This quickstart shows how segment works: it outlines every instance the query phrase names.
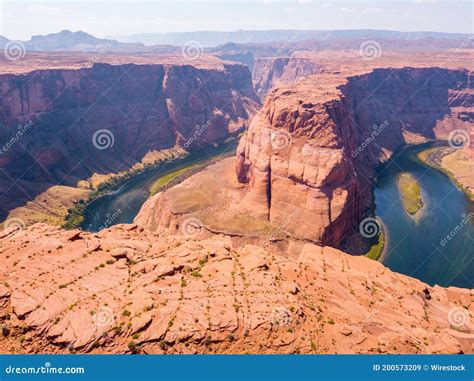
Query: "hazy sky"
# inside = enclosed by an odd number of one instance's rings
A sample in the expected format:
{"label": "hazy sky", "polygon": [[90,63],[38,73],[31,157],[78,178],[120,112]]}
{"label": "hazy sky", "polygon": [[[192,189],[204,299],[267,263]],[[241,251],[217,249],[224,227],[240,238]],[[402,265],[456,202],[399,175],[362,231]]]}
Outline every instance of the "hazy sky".
{"label": "hazy sky", "polygon": [[31,35],[52,33],[65,29],[86,31],[97,36],[158,32],[171,32],[205,30],[274,29],[386,29],[406,31],[435,31],[473,33],[473,7],[471,1],[441,0],[358,1],[278,0],[188,1],[114,1],[110,0],[88,1],[24,1],[0,0],[0,34],[12,39],[29,39]]}

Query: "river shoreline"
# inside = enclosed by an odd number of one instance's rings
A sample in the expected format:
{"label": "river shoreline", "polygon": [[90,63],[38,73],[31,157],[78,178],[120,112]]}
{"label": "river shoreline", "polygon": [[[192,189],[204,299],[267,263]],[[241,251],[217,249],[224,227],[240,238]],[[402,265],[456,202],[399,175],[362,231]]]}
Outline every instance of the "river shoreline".
{"label": "river shoreline", "polygon": [[[180,183],[189,177],[227,156],[234,154],[240,135],[227,139],[219,144],[215,144],[199,151],[194,151],[178,159],[158,164],[123,181],[116,184],[113,188],[108,190],[77,210],[76,215],[78,215],[75,226],[89,231],[97,231],[116,224],[132,222],[144,202],[150,197]],[[114,220],[103,225],[102,221],[109,221],[108,215],[116,214]]]}
{"label": "river shoreline", "polygon": [[[188,154],[183,151],[176,151],[175,156],[158,160],[152,163],[144,163],[136,168],[125,171],[121,173],[113,174],[106,180],[96,185],[95,189],[91,189],[86,199],[81,199],[75,202],[74,203],[73,207],[69,208],[67,214],[61,227],[67,230],[78,228],[84,221],[83,214],[86,209],[97,200],[114,192],[120,190],[121,186],[134,177],[145,174],[158,168],[165,163],[170,163],[177,160],[185,158]],[[171,152],[169,149],[167,152]]]}
{"label": "river shoreline", "polygon": [[[471,260],[474,253],[474,246],[470,237],[474,233],[473,226],[468,224],[462,226],[462,230],[457,227],[464,214],[468,214],[472,207],[464,192],[459,189],[449,176],[419,159],[418,155],[438,144],[443,144],[438,142],[428,142],[423,144],[406,146],[392,156],[391,161],[379,169],[374,189],[375,205],[375,217],[384,224],[384,247],[378,260],[392,270],[417,278],[431,285],[469,287],[474,269],[474,264]],[[398,184],[398,176],[402,173],[409,173],[418,181],[423,200],[423,207],[411,216],[404,207]],[[444,236],[452,235],[452,230],[456,232],[456,239],[441,243]]]}
{"label": "river shoreline", "polygon": [[377,261],[381,262],[386,252],[388,237],[385,231],[386,231],[382,222],[379,219],[380,228],[380,232],[379,234],[377,243],[371,246],[369,250],[365,255],[368,258]]}
{"label": "river shoreline", "polygon": [[[423,163],[441,172],[450,178],[453,183],[466,195],[471,202],[474,202],[474,193],[473,193],[457,179],[456,175],[448,169],[442,166],[442,159],[446,156],[453,154],[456,150],[452,148],[451,149],[445,145],[441,146],[433,147],[427,149],[417,154],[417,159]],[[431,154],[437,155],[436,153],[440,153],[439,164],[436,160]],[[442,144],[447,142],[437,141]],[[446,152],[447,149],[450,152]]]}

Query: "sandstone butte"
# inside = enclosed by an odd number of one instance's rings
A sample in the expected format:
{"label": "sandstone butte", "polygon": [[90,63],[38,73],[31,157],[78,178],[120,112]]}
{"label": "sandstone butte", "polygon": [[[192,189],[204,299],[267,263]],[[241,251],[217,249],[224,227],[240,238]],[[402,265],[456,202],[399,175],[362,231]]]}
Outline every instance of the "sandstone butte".
{"label": "sandstone butte", "polygon": [[336,74],[324,74],[300,80],[297,84],[280,87],[269,94],[262,109],[254,118],[246,135],[241,139],[235,159],[228,159],[164,193],[156,195],[148,200],[136,220],[151,230],[166,228],[173,232],[183,218],[191,217],[199,219],[208,230],[264,243],[270,238],[285,251],[299,252],[302,243],[308,241],[335,247],[357,248],[357,224],[372,206],[372,185],[376,166],[389,158],[394,151],[407,143],[417,143],[436,138],[446,140],[450,132],[456,129],[470,131],[473,119],[472,107],[474,100],[472,84],[472,72],[466,69],[420,68],[379,68],[368,72],[346,77]]}
{"label": "sandstone butte", "polygon": [[[330,246],[342,247],[350,232],[371,206],[371,183],[375,166],[406,142],[446,137],[452,129],[469,129],[472,124],[473,81],[470,64],[436,68],[396,63],[387,68],[361,67],[341,62],[339,68],[272,90],[241,141],[235,158],[222,160],[176,186],[147,200],[133,224],[114,226],[95,234],[61,229],[38,223],[25,229],[3,231],[0,240],[2,267],[0,271],[0,317],[2,325],[0,352],[17,353],[439,353],[473,353],[474,340],[474,290],[433,286],[395,272],[365,257],[352,256]],[[374,125],[383,130],[376,143],[359,152],[357,148],[370,138]]]}

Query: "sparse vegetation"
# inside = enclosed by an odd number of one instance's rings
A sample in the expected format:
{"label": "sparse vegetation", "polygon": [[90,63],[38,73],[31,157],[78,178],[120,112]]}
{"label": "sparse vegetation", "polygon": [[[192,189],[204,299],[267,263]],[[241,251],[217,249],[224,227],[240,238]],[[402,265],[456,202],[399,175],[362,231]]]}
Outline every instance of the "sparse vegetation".
{"label": "sparse vegetation", "polygon": [[138,353],[138,349],[136,343],[134,341],[130,341],[128,344],[128,347],[131,352],[135,354],[136,353]]}
{"label": "sparse vegetation", "polygon": [[385,238],[383,230],[380,233],[377,238],[377,242],[373,245],[371,247],[369,251],[366,255],[369,259],[378,260],[379,260],[383,252],[383,251],[385,244]]}
{"label": "sparse vegetation", "polygon": [[462,150],[458,150],[448,147],[434,147],[423,151],[417,155],[418,159],[427,165],[444,173],[451,179],[453,183],[467,195],[471,201],[474,201],[474,194],[469,183],[465,181],[461,182],[457,177],[467,179],[471,177],[472,166],[470,158]]}
{"label": "sparse vegetation", "polygon": [[158,180],[154,182],[150,188],[150,196],[151,196],[159,192],[162,188],[170,183],[174,180],[185,174],[189,171],[198,166],[197,162],[196,164],[192,164],[185,167],[177,170],[164,176],[159,178]]}
{"label": "sparse vegetation", "polygon": [[166,160],[172,160],[185,156],[185,151],[168,150],[170,151],[163,158],[159,158],[153,163],[140,163],[134,168],[129,169],[119,174],[113,176],[98,184],[89,194],[88,199],[80,199],[74,203],[74,206],[68,209],[62,227],[65,229],[73,229],[81,225],[84,221],[83,215],[86,208],[95,200],[107,194],[112,190],[117,188],[124,182],[135,176],[144,172],[155,168],[161,164]]}
{"label": "sparse vegetation", "polygon": [[414,177],[410,174],[406,173],[401,173],[398,178],[398,183],[400,194],[405,210],[411,215],[415,214],[423,207],[423,203],[421,191],[419,184]]}

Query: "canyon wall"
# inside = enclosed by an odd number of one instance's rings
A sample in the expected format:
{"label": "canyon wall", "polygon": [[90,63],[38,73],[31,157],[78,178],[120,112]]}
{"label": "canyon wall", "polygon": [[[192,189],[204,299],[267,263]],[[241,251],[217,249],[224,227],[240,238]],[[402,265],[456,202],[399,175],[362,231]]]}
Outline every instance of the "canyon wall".
{"label": "canyon wall", "polygon": [[[360,75],[344,76],[328,73],[307,78],[291,85],[283,86],[269,93],[262,109],[253,119],[246,135],[241,139],[236,156],[236,164],[231,158],[194,176],[173,188],[152,197],[145,203],[135,221],[152,231],[167,230],[178,233],[190,218],[198,220],[201,226],[213,234],[220,233],[237,237],[236,241],[262,244],[277,243],[277,251],[292,254],[299,252],[301,243],[308,241],[340,248],[359,255],[366,249],[359,233],[358,225],[373,209],[373,184],[376,167],[390,157],[392,153],[407,143],[417,143],[436,138],[446,139],[450,131],[470,129],[473,123],[472,108],[474,102],[472,74],[464,70],[449,70],[437,68],[372,69]],[[237,175],[229,175],[233,165]]]}
{"label": "canyon wall", "polygon": [[265,219],[297,238],[338,247],[372,206],[372,184],[375,167],[390,156],[396,149],[407,143],[447,136],[448,131],[472,127],[472,109],[474,101],[472,73],[459,70],[405,68],[401,69],[376,69],[370,73],[351,77],[341,82],[334,78],[313,77],[295,86],[284,87],[270,93],[262,110],[254,119],[246,136],[241,141],[237,154],[237,175],[240,182],[249,185],[240,207],[258,219]]}
{"label": "canyon wall", "polygon": [[2,191],[0,218],[4,218],[12,200],[20,203],[24,194],[19,188],[22,181],[38,183],[37,190],[44,191],[44,184],[61,184],[75,186],[79,179],[86,179],[94,173],[112,173],[129,168],[151,151],[169,148],[179,145],[189,150],[197,149],[222,140],[244,129],[259,106],[259,101],[253,90],[250,72],[247,67],[239,64],[221,64],[208,67],[166,64],[124,65],[96,64],[92,67],[73,70],[40,70],[21,75],[0,75],[0,141],[3,147],[0,154],[0,180]]}
{"label": "canyon wall", "polygon": [[[356,76],[323,75],[272,91],[240,143],[236,158],[223,159],[179,184],[148,199],[133,224],[117,225],[95,233],[63,230],[40,223],[29,227],[13,225],[0,231],[0,301],[0,353],[409,353],[473,353],[473,290],[432,286],[395,272],[368,258],[352,256],[326,245],[339,245],[372,204],[372,185],[375,167],[406,142],[445,137],[452,130],[472,127],[473,86],[471,73],[457,69],[379,69]],[[225,109],[227,135],[240,127],[240,104],[247,114],[257,100],[247,86],[202,93],[196,100],[185,89],[195,83],[191,79],[183,85],[169,73],[156,92],[161,110],[168,112],[173,133],[157,130],[171,144],[182,143],[192,132],[180,128],[182,122],[203,118],[192,106],[230,92],[233,108],[210,109],[218,115]],[[103,121],[108,128],[115,128],[115,113],[140,107],[137,94],[126,92],[131,109],[124,102],[106,109],[101,97],[118,97],[126,88],[97,92],[87,78],[82,78],[80,99],[74,92],[63,101],[77,99],[77,107],[101,105],[89,118]],[[127,133],[139,136],[128,141],[136,149],[159,127],[145,117],[142,124]],[[42,159],[42,171],[30,174],[34,180],[57,175],[51,168],[61,168],[62,162],[54,161],[55,155],[50,156],[51,164]],[[181,113],[163,93],[191,96]],[[38,100],[45,89],[30,86],[27,95],[16,95],[16,99]],[[39,108],[36,102],[20,102],[18,110]],[[132,150],[117,136],[113,147]],[[79,148],[90,144],[92,130],[88,130]],[[91,164],[98,168],[103,165],[94,150]],[[249,71],[233,79],[249,84]],[[276,253],[275,246],[282,244],[294,247]],[[14,160],[4,161],[3,165],[14,170]],[[54,143],[54,133],[43,135]],[[71,118],[64,106],[64,118]]]}
{"label": "canyon wall", "polygon": [[294,83],[301,79],[310,75],[322,73],[325,70],[317,64],[314,60],[296,57],[267,57],[265,58],[256,58],[252,72],[253,81],[255,90],[260,99],[264,99],[268,92],[272,89],[284,84]]}

